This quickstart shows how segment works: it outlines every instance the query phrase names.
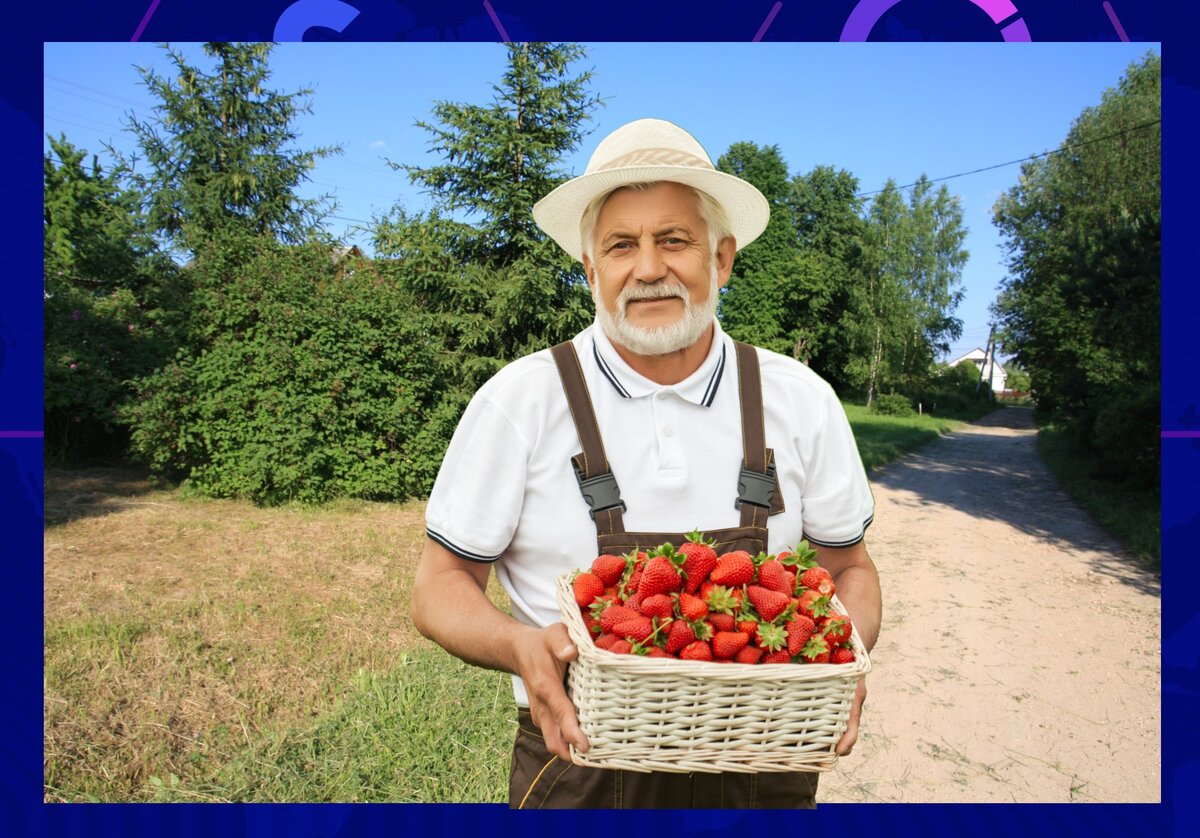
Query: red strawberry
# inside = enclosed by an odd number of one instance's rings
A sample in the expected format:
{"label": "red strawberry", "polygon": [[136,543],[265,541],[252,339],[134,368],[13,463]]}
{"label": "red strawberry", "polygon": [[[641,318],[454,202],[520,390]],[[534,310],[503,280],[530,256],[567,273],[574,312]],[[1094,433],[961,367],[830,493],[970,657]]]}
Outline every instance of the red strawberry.
{"label": "red strawberry", "polygon": [[805,587],[816,591],[823,596],[830,596],[835,592],[834,583],[831,575],[825,568],[817,566],[808,569],[799,575],[799,582]]}
{"label": "red strawberry", "polygon": [[799,653],[815,630],[815,624],[813,620],[802,614],[796,614],[786,625],[787,648],[790,654],[795,655]]}
{"label": "red strawberry", "polygon": [[684,590],[690,594],[696,592],[700,586],[707,578],[717,563],[717,555],[710,543],[705,541],[699,530],[687,534],[687,540],[679,547],[679,552],[686,557],[683,567],[683,574],[686,580]]}
{"label": "red strawberry", "polygon": [[674,656],[657,646],[652,645],[645,651],[645,656],[649,657],[668,658],[673,658]]}
{"label": "red strawberry", "polygon": [[698,639],[693,628],[685,620],[676,620],[671,625],[665,643],[665,651],[674,654]]}
{"label": "red strawberry", "polygon": [[575,601],[582,607],[588,606],[599,596],[603,594],[605,586],[601,579],[590,572],[577,574],[572,584]]}
{"label": "red strawberry", "polygon": [[707,621],[715,631],[733,631],[736,627],[736,621],[733,615],[728,613],[714,613],[710,612]]}
{"label": "red strawberry", "polygon": [[799,655],[807,662],[812,663],[827,663],[830,659],[830,655],[829,646],[826,640],[819,634],[814,634],[806,643]]}
{"label": "red strawberry", "polygon": [[649,560],[644,570],[637,590],[639,595],[642,599],[656,594],[671,593],[679,590],[682,584],[682,580],[671,559],[666,556],[657,556]]}
{"label": "red strawberry", "polygon": [[591,566],[591,572],[603,581],[606,587],[615,586],[619,581],[627,568],[627,562],[625,558],[609,554],[605,554],[598,557]]}
{"label": "red strawberry", "polygon": [[614,627],[613,633],[619,636],[638,643],[643,642],[653,634],[654,627],[650,619],[640,616],[618,622]]}
{"label": "red strawberry", "polygon": [[613,643],[619,639],[615,634],[607,633],[601,633],[595,640],[595,644],[598,648],[609,649]]}
{"label": "red strawberry", "polygon": [[791,600],[786,594],[755,585],[747,586],[747,595],[764,622],[772,622],[790,606]]}
{"label": "red strawberry", "polygon": [[746,633],[752,636],[756,634],[760,625],[756,620],[740,615],[736,622],[736,627],[737,631]]}
{"label": "red strawberry", "polygon": [[680,660],[698,660],[711,661],[713,658],[712,651],[708,643],[701,640],[697,640],[682,649],[679,654]]}
{"label": "red strawberry", "polygon": [[762,649],[754,646],[748,645],[737,653],[734,657],[734,662],[749,664],[757,664],[764,653]]}
{"label": "red strawberry", "polygon": [[788,583],[788,572],[782,563],[774,559],[765,562],[759,567],[758,576],[758,585],[769,590],[776,591],[789,596],[793,594],[793,589]]}
{"label": "red strawberry", "polygon": [[753,560],[749,553],[744,551],[734,551],[718,557],[717,562],[709,577],[716,584],[731,587],[739,587],[749,583],[754,579],[755,569]]}
{"label": "red strawberry", "polygon": [[823,621],[822,630],[831,647],[846,643],[850,639],[852,632],[852,627],[850,619],[844,615],[834,613]]}
{"label": "red strawberry", "polygon": [[599,617],[602,631],[611,633],[618,622],[634,618],[640,617],[639,613],[632,609],[622,605],[611,605],[602,612]]}
{"label": "red strawberry", "polygon": [[597,636],[602,633],[602,631],[599,620],[586,614],[584,617],[585,626],[588,630],[589,634],[593,636]]}
{"label": "red strawberry", "polygon": [[780,663],[784,664],[791,663],[793,657],[785,650],[766,653],[759,661],[763,664]]}
{"label": "red strawberry", "polygon": [[700,598],[688,593],[680,593],[678,596],[679,610],[680,615],[686,619],[694,622],[702,619],[709,614],[708,604]]}
{"label": "red strawberry", "polygon": [[639,604],[638,609],[643,616],[647,617],[664,619],[672,617],[674,604],[672,598],[666,594],[657,594],[647,597],[639,596]]}
{"label": "red strawberry", "polygon": [[751,636],[742,632],[718,631],[712,641],[712,651],[715,658],[731,658],[748,645]]}
{"label": "red strawberry", "polygon": [[622,639],[617,639],[608,647],[608,651],[618,654],[632,654],[633,645],[628,640]]}
{"label": "red strawberry", "polygon": [[798,613],[801,613],[815,620],[820,617],[827,616],[830,612],[830,601],[828,597],[820,594],[816,591],[811,589],[804,589],[796,600]]}
{"label": "red strawberry", "polygon": [[731,614],[740,609],[741,597],[734,595],[734,591],[720,585],[713,585],[708,591],[707,596],[702,597],[710,612],[715,613]]}
{"label": "red strawberry", "polygon": [[840,646],[832,650],[830,662],[834,664],[852,663],[856,658],[853,650],[846,646]]}

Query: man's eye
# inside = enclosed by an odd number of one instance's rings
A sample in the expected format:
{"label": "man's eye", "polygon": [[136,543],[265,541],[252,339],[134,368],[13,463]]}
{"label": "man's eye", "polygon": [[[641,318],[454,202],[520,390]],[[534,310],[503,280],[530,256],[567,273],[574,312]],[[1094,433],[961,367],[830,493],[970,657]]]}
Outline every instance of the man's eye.
{"label": "man's eye", "polygon": [[668,237],[662,240],[662,243],[669,246],[687,245],[687,241],[677,237]]}
{"label": "man's eye", "polygon": [[625,241],[621,241],[613,244],[610,248],[610,250],[624,250],[628,249],[632,247],[632,243]]}

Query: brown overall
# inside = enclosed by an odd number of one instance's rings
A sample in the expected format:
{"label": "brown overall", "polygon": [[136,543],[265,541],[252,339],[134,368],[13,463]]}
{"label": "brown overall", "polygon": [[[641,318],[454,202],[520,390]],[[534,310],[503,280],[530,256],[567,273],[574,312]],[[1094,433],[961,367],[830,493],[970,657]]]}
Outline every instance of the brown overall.
{"label": "brown overall", "polygon": [[[576,766],[549,753],[527,707],[518,708],[518,732],[514,746],[508,802],[515,808],[814,808],[818,774],[814,772],[774,773],[649,773]],[[566,342],[551,348],[583,450],[571,459],[597,529],[598,554],[624,554],[669,542],[679,546],[685,539],[684,533],[631,533],[624,530],[622,511],[625,507],[607,460],[587,388],[573,344]],[[719,554],[742,549],[753,555],[768,550],[767,516],[784,510],[770,450],[766,448],[760,378],[756,352],[752,346],[736,341],[744,455],[735,505],[742,511],[739,527],[704,531]]]}

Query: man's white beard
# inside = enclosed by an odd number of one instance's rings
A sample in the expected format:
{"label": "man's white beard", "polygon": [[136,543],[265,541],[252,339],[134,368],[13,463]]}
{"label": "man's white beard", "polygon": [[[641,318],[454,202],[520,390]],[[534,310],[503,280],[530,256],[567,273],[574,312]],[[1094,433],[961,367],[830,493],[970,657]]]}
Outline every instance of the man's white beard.
{"label": "man's white beard", "polygon": [[[687,288],[681,284],[661,281],[653,283],[637,283],[624,289],[617,299],[617,314],[613,316],[598,294],[599,282],[593,284],[592,295],[596,308],[597,320],[609,340],[626,348],[636,354],[646,356],[657,356],[679,351],[692,345],[703,335],[715,314],[718,301],[717,270],[713,264],[710,274],[710,284],[707,300],[701,304],[692,304]],[[629,322],[626,313],[627,304],[633,300],[664,297],[676,296],[684,300],[685,312],[677,322],[662,326],[647,328]]]}

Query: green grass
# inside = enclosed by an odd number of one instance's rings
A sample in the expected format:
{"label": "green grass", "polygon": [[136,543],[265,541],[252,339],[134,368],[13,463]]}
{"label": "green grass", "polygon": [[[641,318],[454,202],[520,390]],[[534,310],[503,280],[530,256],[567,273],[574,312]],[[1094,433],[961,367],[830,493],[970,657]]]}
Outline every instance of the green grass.
{"label": "green grass", "polygon": [[[254,744],[229,755],[211,779],[194,783],[193,790],[210,799],[261,802],[505,802],[507,798],[507,771],[515,729],[510,676],[470,666],[437,649],[426,649],[402,656],[401,666],[385,674],[361,670],[346,687],[342,700],[308,727],[267,731]],[[160,790],[159,799],[180,799],[165,782]]]}
{"label": "green grass", "polygon": [[1161,530],[1160,491],[1157,487],[1135,487],[1098,477],[1094,471],[1094,457],[1062,428],[1048,423],[1039,430],[1038,452],[1065,491],[1103,527],[1126,546],[1147,567],[1157,572],[1161,569],[1160,534]]}
{"label": "green grass", "polygon": [[963,421],[940,417],[934,417],[927,414],[904,417],[882,415],[873,413],[865,406],[844,404],[865,468],[869,471],[884,464],[898,459],[944,434],[963,426]]}

